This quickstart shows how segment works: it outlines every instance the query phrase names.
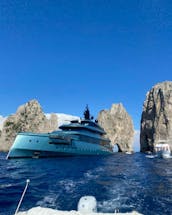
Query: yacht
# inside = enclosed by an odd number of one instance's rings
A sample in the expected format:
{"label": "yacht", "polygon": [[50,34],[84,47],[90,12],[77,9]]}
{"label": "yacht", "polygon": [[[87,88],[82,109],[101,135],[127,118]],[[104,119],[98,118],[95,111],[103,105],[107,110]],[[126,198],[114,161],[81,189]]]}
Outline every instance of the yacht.
{"label": "yacht", "polygon": [[64,156],[87,155],[106,155],[114,153],[110,144],[110,140],[104,137],[105,133],[106,134],[102,127],[100,127],[97,121],[93,121],[92,117],[90,117],[90,113],[87,105],[84,115],[84,119],[80,120],[74,120],[67,124],[61,125],[58,130],[51,133],[34,133],[26,132],[18,133],[14,142],[7,156],[7,159],[14,158],[31,158],[52,157]]}

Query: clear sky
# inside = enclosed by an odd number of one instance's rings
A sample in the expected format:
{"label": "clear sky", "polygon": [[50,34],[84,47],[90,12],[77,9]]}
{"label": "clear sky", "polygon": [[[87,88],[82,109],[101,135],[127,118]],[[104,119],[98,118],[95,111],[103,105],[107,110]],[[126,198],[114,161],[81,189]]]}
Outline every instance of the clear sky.
{"label": "clear sky", "polygon": [[44,112],[59,112],[81,116],[86,104],[89,104],[92,114],[96,116],[99,111],[103,109],[109,109],[113,103],[122,103],[128,112],[133,118],[135,129],[139,129],[140,120],[143,102],[147,91],[154,85],[159,82],[172,79],[172,0],[166,0],[54,0],[0,0],[0,111],[0,115],[5,116],[15,112],[18,106],[34,98],[38,99],[43,108]]}

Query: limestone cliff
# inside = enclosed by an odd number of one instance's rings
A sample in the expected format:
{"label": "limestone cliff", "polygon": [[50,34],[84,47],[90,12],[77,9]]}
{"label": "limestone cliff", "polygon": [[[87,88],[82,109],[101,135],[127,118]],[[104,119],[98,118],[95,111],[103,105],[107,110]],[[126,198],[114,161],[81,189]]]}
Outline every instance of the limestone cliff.
{"label": "limestone cliff", "polygon": [[165,82],[159,83],[157,84],[147,93],[143,108],[141,120],[141,128],[140,139],[141,151],[144,152],[149,151],[153,151],[155,143],[162,142],[168,142],[171,146],[172,147],[172,83],[171,81],[167,81]]}
{"label": "limestone cliff", "polygon": [[122,104],[113,104],[110,110],[101,110],[103,111],[99,112],[98,119],[99,124],[103,127],[107,134],[107,137],[111,140],[111,144],[114,146],[116,144],[117,144],[119,152],[133,151],[132,147],[134,135],[134,130],[133,123],[131,118],[126,111]]}
{"label": "limestone cliff", "polygon": [[41,133],[46,132],[50,132],[56,129],[57,129],[57,116],[54,114],[51,115],[49,119],[47,119],[43,112],[41,107],[37,100],[32,100],[19,107],[16,113],[10,116],[4,121],[0,139],[0,151],[8,151],[12,144],[18,132],[25,132],[23,131],[32,132],[36,132]]}

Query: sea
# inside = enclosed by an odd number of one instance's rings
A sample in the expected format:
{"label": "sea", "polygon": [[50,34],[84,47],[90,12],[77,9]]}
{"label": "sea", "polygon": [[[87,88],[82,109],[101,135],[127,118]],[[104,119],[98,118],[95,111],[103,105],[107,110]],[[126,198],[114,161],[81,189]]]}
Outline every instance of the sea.
{"label": "sea", "polygon": [[65,157],[41,159],[20,159],[6,160],[6,153],[0,153],[0,215],[12,215],[15,211],[26,184],[26,180],[30,179],[29,185],[20,208],[20,212],[37,206],[46,207],[61,210],[77,210],[77,206],[79,199],[83,196],[90,195],[95,197],[97,201],[97,208],[98,212],[103,212],[114,213],[115,209],[122,213],[134,211],[147,215],[172,215],[172,159],[147,158],[144,154],[140,153],[129,154],[119,153],[107,156],[89,156]]}

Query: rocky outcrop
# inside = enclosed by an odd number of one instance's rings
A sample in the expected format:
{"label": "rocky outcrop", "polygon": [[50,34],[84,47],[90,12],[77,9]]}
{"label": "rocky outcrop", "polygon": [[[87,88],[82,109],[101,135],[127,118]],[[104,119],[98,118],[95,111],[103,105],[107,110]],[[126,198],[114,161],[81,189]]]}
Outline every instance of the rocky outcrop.
{"label": "rocky outcrop", "polygon": [[157,84],[147,93],[145,102],[144,102],[142,115],[141,120],[141,129],[140,138],[141,152],[152,151],[154,150],[154,145],[159,142],[167,142],[172,145],[172,83],[171,81],[167,81],[165,82],[159,83]]}
{"label": "rocky outcrop", "polygon": [[[10,148],[18,132],[27,132],[42,133],[54,131],[58,128],[58,124],[66,123],[72,119],[78,119],[78,117],[69,115],[62,114],[44,114],[43,110],[37,100],[32,100],[18,108],[16,113],[7,117],[3,124],[2,129],[0,132],[0,151],[8,151]],[[134,133],[133,124],[131,119],[122,105],[123,104],[114,104],[110,110],[104,110],[100,112],[98,117],[99,123],[105,130],[107,132],[107,136],[111,141],[112,147],[116,144],[118,145],[119,151],[132,151],[132,145]],[[61,116],[61,122],[59,121]],[[58,119],[57,115],[60,117]]]}
{"label": "rocky outcrop", "polygon": [[134,129],[132,120],[128,113],[126,111],[122,104],[113,104],[110,110],[103,110],[99,113],[98,117],[98,121],[101,126],[103,127],[107,134],[106,135],[111,141],[112,146],[114,146],[116,144],[118,147],[118,151],[122,152],[131,151],[133,150],[132,147],[134,135]]}
{"label": "rocky outcrop", "polygon": [[57,129],[57,115],[52,113],[48,120],[43,112],[41,107],[37,100],[32,100],[19,107],[16,113],[10,116],[4,121],[0,139],[0,151],[8,151],[12,144],[18,132],[34,132],[39,133],[50,132]]}

